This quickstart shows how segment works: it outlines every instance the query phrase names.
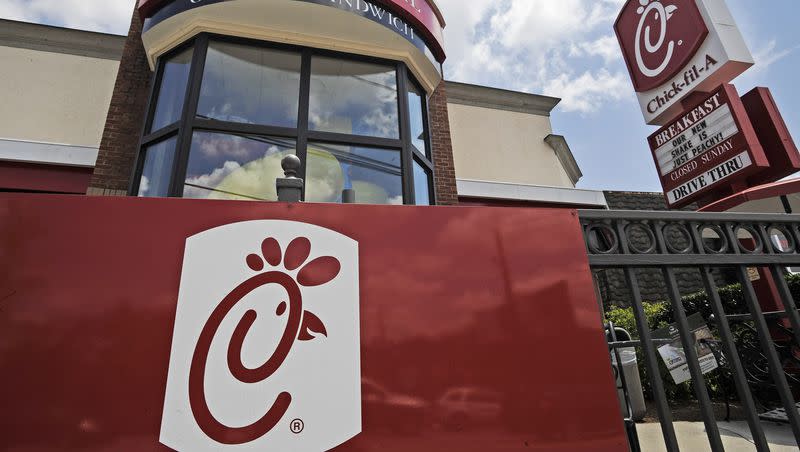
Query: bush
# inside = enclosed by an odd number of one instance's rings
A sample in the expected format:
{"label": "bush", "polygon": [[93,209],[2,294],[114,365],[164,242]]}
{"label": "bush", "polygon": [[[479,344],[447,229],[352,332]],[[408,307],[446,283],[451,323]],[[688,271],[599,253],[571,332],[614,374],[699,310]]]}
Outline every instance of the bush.
{"label": "bush", "polygon": [[[708,385],[710,396],[714,399],[721,400],[727,395],[735,398],[736,392],[734,383],[727,368],[722,367],[704,376]],[[669,302],[662,301],[652,303],[644,302],[643,306],[648,325],[651,331],[665,327],[674,322],[674,312]],[[659,367],[668,402],[683,402],[695,399],[692,382],[676,385],[659,356]],[[708,320],[713,314],[707,294],[703,291],[682,297],[682,301],[687,317],[699,312],[708,324],[717,339],[719,338],[715,323]],[[717,289],[726,314],[745,314],[749,312],[746,306],[740,284],[735,284]],[[634,339],[639,338],[635,320],[631,308],[612,307],[606,314],[606,320],[630,332]],[[757,338],[745,324],[730,324],[739,350],[750,349],[760,350]],[[638,364],[645,396],[652,399],[653,395],[648,372],[641,347],[637,351]],[[786,280],[794,300],[800,299],[800,275],[787,275]]]}

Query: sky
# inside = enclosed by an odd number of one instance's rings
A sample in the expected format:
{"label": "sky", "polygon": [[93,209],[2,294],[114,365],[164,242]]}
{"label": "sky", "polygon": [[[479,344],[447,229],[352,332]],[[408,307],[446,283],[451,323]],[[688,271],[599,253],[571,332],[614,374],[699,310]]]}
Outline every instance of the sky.
{"label": "sky", "polygon": [[[584,174],[578,188],[607,190],[660,191],[660,186],[646,139],[656,128],[645,125],[612,26],[625,0],[437,0],[447,22],[445,36],[448,59],[445,65],[445,77],[451,80],[558,97],[563,100],[552,115],[554,133],[565,136]],[[800,32],[795,21],[800,15],[800,0],[726,0],[755,58],[756,65],[734,81],[741,95],[758,85],[770,88],[792,134],[800,139],[800,90],[793,86],[800,68]],[[0,0],[0,17],[125,35],[129,26],[133,0]]]}

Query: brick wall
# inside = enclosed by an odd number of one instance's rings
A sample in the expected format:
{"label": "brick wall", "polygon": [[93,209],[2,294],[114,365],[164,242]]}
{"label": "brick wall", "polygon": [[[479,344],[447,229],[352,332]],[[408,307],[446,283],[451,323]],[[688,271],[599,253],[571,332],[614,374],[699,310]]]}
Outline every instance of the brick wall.
{"label": "brick wall", "polygon": [[434,181],[436,192],[437,205],[458,205],[458,197],[449,122],[449,117],[447,103],[447,95],[444,81],[443,80],[430,98],[429,107],[430,123],[434,170]]}
{"label": "brick wall", "polygon": [[97,161],[87,194],[94,195],[125,196],[127,192],[135,161],[149,95],[149,87],[152,75],[147,60],[141,37],[141,23],[138,12],[134,11],[127,40],[125,44],[101,142]]}

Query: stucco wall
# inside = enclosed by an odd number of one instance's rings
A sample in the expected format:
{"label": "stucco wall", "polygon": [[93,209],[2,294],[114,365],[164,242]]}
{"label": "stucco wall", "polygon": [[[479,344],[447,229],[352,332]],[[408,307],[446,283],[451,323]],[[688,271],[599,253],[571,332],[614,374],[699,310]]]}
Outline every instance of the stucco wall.
{"label": "stucco wall", "polygon": [[562,166],[555,152],[544,140],[552,131],[550,117],[512,111],[451,103],[448,106],[456,174],[458,179],[564,187],[575,187]]}
{"label": "stucco wall", "polygon": [[0,46],[0,59],[3,68],[0,72],[0,139],[43,142],[99,148],[101,137],[119,63],[112,60],[69,54],[48,52],[23,48]]}

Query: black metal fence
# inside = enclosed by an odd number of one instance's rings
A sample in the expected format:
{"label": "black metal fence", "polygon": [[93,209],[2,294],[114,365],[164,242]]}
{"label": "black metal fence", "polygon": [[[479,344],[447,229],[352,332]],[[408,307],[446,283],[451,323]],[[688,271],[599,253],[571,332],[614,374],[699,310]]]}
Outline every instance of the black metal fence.
{"label": "black metal fence", "polygon": [[[622,211],[580,211],[591,268],[596,269],[619,268],[624,274],[640,340],[610,347],[637,345],[642,348],[667,451],[679,451],[672,415],[659,369],[658,343],[654,339],[646,318],[637,273],[645,269],[662,274],[672,309],[710,445],[713,451],[724,451],[708,388],[695,349],[696,338],[689,324],[676,276],[676,270],[693,268],[699,271],[711,309],[725,364],[731,374],[757,450],[770,451],[759,416],[760,412],[752,393],[753,372],[748,368],[750,358],[743,359],[731,329],[731,321],[752,322],[771,384],[786,413],[796,441],[800,444],[800,420],[793,391],[794,379],[786,373],[787,360],[779,355],[775,342],[775,322],[789,320],[785,330],[794,342],[789,348],[800,345],[800,317],[785,278],[788,267],[800,267],[800,215],[716,214]],[[720,269],[730,270],[741,285],[743,297],[749,313],[732,315],[719,296],[717,277]],[[764,313],[750,276],[754,269],[763,269],[765,277],[772,279],[783,310]]]}

